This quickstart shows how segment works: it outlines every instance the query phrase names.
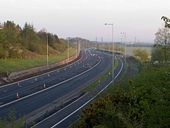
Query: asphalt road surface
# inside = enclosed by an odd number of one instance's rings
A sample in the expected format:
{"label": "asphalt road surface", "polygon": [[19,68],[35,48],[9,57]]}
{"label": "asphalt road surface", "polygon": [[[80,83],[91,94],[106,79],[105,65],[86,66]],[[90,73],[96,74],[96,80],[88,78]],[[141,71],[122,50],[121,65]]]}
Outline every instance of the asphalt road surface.
{"label": "asphalt road surface", "polygon": [[11,102],[12,101],[16,100],[19,98],[27,96],[43,89],[43,88],[47,88],[53,85],[57,84],[70,78],[81,73],[97,63],[97,59],[95,57],[94,61],[91,61],[92,58],[90,57],[91,55],[90,51],[87,50],[86,52],[86,50],[82,52],[82,56],[79,60],[75,62],[70,65],[60,69],[47,73],[34,77],[24,80],[10,84],[0,87],[0,104],[1,106]]}
{"label": "asphalt road surface", "polygon": [[[70,93],[76,93],[77,89],[81,89],[88,85],[95,80],[100,76],[108,71],[112,67],[111,62],[112,64],[112,56],[104,52],[89,49],[82,52],[82,57],[77,61],[65,67],[34,77],[27,79],[14,83],[6,85],[0,88],[0,117],[5,117],[9,114],[11,110],[15,110],[17,118],[25,116],[34,111]],[[95,90],[96,95],[92,96],[86,93],[77,99],[60,110],[49,117],[46,118],[40,122],[33,126],[35,127],[44,128],[57,127],[62,128],[67,127],[71,124],[72,120],[76,119],[78,114],[82,108],[90,102],[98,95],[108,87],[112,82],[112,75],[110,75],[107,80],[103,81]],[[123,70],[124,64],[123,58],[118,56],[119,65],[115,70],[114,75],[114,79],[118,78]]]}
{"label": "asphalt road surface", "polygon": [[79,118],[79,114],[80,114],[82,108],[83,108],[87,105],[92,101],[101,93],[111,84],[120,77],[123,72],[124,68],[124,60],[121,56],[117,56],[117,57],[119,64],[117,68],[115,69],[114,74],[114,79],[115,80],[109,79],[113,77],[112,76],[106,80],[102,83],[101,82],[99,87],[98,85],[95,91],[95,95],[90,95],[87,93],[84,95],[78,98],[78,99],[66,106],[62,109],[51,115],[33,126],[32,128],[66,128],[70,126],[73,122]]}

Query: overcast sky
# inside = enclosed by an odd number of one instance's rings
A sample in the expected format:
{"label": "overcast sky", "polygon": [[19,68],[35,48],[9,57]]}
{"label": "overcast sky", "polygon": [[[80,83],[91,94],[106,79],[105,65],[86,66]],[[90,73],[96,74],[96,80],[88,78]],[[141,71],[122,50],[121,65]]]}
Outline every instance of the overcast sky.
{"label": "overcast sky", "polygon": [[0,21],[1,23],[8,20],[11,20],[20,25],[23,26],[25,22],[32,23],[38,32],[41,28],[46,28],[50,32],[57,34],[60,38],[73,37],[82,37],[91,40],[96,40],[96,36],[100,42],[102,36],[104,41],[111,41],[111,27],[107,26],[103,26],[105,22],[110,23],[114,23],[114,41],[120,41],[120,32],[127,32],[127,41],[134,41],[136,36],[137,41],[144,42],[153,42],[154,38],[154,34],[159,28],[163,27],[163,21],[160,20],[161,16],[164,15],[170,18],[170,0],[0,0]]}

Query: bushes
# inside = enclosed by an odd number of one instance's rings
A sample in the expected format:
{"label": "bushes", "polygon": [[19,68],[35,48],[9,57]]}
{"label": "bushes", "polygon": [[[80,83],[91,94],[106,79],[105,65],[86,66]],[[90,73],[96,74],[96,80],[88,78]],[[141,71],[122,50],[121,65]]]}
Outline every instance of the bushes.
{"label": "bushes", "polygon": [[23,58],[23,56],[24,50],[20,47],[22,46],[15,45],[17,46],[14,46],[10,44],[8,44],[8,45],[4,47],[1,45],[0,46],[0,58],[4,59],[9,58]]}
{"label": "bushes", "polygon": [[5,21],[1,30],[0,28],[0,59],[3,58],[23,58],[24,56],[23,52],[24,50],[28,50],[37,54],[43,55],[46,54],[46,44],[48,39],[48,43],[51,48],[52,52],[50,53],[55,53],[53,52],[54,50],[57,52],[63,52],[67,47],[67,46],[64,40],[61,41],[58,37],[57,35],[51,33],[47,33],[44,31],[36,32],[33,26],[27,23],[26,22],[23,28],[21,28],[18,24],[17,26],[14,22],[8,21],[6,23]]}
{"label": "bushes", "polygon": [[136,48],[133,52],[136,58],[140,60],[142,62],[148,62],[149,60],[149,53],[145,50],[137,49]]}
{"label": "bushes", "polygon": [[4,59],[8,57],[8,53],[0,44],[0,58],[4,58]]}
{"label": "bushes", "polygon": [[9,114],[6,119],[0,119],[0,128],[24,128],[25,123],[24,118],[21,118],[17,120],[16,118],[16,114],[15,111],[11,110]]}
{"label": "bushes", "polygon": [[83,111],[79,125],[76,127],[85,128],[99,127],[114,128],[121,128],[134,127],[141,126],[143,122],[142,123],[142,119],[144,114],[144,110],[141,108],[139,108],[140,105],[138,99],[134,96],[121,90],[118,91],[113,94],[115,95],[111,95],[104,98],[102,98],[97,101],[89,107],[84,110]]}
{"label": "bushes", "polygon": [[170,89],[170,67],[161,67],[157,68],[153,67],[146,67],[148,66],[142,68],[142,70],[138,76],[131,80],[124,86],[117,86],[112,90],[111,94],[99,99],[84,110],[83,111],[79,123],[73,127],[88,128],[96,127],[99,128],[170,128],[170,93],[169,95]]}
{"label": "bushes", "polygon": [[29,45],[28,49],[32,52],[34,52],[42,55],[45,54],[46,54],[46,45],[44,44],[38,43],[34,43],[30,42]]}

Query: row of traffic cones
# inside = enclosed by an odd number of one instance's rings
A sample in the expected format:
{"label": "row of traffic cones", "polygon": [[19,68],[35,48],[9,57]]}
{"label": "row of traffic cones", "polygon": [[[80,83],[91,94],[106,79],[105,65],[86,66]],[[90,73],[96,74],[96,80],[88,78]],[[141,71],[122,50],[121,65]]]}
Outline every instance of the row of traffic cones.
{"label": "row of traffic cones", "polygon": [[[19,99],[20,97],[18,91],[16,94],[16,98]],[[43,87],[46,88],[46,84],[45,83]]]}

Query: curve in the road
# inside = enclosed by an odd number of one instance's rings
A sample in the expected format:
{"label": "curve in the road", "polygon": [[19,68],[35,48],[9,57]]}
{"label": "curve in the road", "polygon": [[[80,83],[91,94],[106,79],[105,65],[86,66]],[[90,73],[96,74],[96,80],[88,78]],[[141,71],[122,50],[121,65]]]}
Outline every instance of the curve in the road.
{"label": "curve in the road", "polygon": [[2,105],[0,105],[0,108],[3,108],[4,107],[12,104],[20,101],[35,95],[43,92],[53,88],[57,86],[62,85],[62,84],[74,79],[88,72],[97,66],[101,61],[100,57],[99,60],[100,61],[89,69],[83,72],[82,72],[79,74],[72,77],[57,84],[51,86],[44,89],[31,94],[25,96],[20,98],[7,103]]}
{"label": "curve in the road", "polygon": [[[44,126],[48,127],[50,126],[46,125],[50,123],[46,123],[50,120],[50,122],[55,121],[57,120],[53,119],[50,119],[57,115],[60,116],[58,115],[63,115],[59,121],[51,126],[51,128],[57,127],[60,124],[65,121],[70,117],[76,113],[90,102],[93,100],[106,89],[109,85],[113,83],[113,79],[111,82],[107,83],[107,85],[106,85],[98,91],[98,92],[95,96],[90,98],[91,99],[86,98],[85,99],[86,95],[83,96],[79,98],[79,99],[65,107],[65,108],[63,108],[62,111],[64,111],[64,109],[65,109],[68,110],[63,113],[67,113],[67,111],[69,111],[73,109],[75,109],[73,108],[78,104],[80,104],[80,106],[67,115],[64,116],[62,113],[58,113],[61,111],[59,111],[48,117],[40,122],[33,126],[33,128],[44,128]],[[115,76],[114,79],[115,81],[121,73],[123,69],[124,65],[123,61],[119,58],[119,59],[121,63],[120,69],[119,70]],[[69,108],[73,103],[74,105],[75,106],[71,108]],[[83,100],[86,99],[86,101]]]}
{"label": "curve in the road", "polygon": [[101,90],[93,97],[78,108],[67,116],[65,117],[61,120],[49,128],[55,128],[56,127],[61,123],[70,117],[84,107],[92,101],[99,95],[107,88],[113,83],[113,81],[117,79],[118,75],[119,76],[123,69],[124,65],[122,61],[121,62],[121,67],[118,73],[115,75],[114,80],[113,80],[109,82],[111,83],[108,84]]}
{"label": "curve in the road", "polygon": [[111,67],[108,66],[108,63],[110,63],[110,58],[106,56],[105,57],[102,53],[94,51],[101,56],[101,63],[94,68],[88,72],[76,78],[71,80],[66,83],[63,83],[62,86],[56,86],[55,88],[51,89],[48,90],[38,94],[15,103],[9,105],[0,109],[0,116],[2,117],[8,113],[11,108],[16,110],[16,113],[21,116],[26,115],[31,112],[47,104],[52,102],[62,96],[65,95],[71,91],[72,91],[79,87],[83,87],[85,83],[90,81],[92,80],[98,75],[107,69]]}

